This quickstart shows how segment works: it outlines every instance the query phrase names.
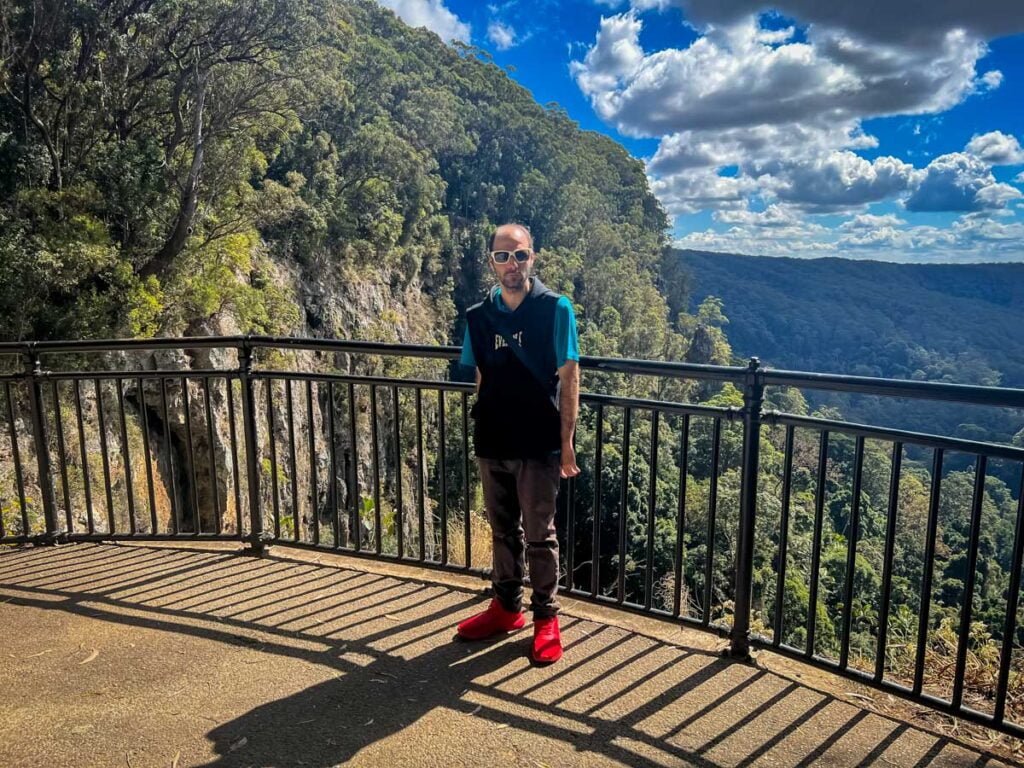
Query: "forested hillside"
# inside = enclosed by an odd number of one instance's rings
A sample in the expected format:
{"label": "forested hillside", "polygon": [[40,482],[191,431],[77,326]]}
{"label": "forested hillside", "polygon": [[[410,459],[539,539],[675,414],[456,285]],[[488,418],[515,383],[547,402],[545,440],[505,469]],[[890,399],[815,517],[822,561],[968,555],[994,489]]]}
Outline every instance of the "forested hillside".
{"label": "forested hillside", "polygon": [[[711,295],[721,298],[730,323],[726,330],[738,355],[756,355],[769,365],[780,368],[1024,388],[1024,264],[914,265],[841,259],[772,258],[677,250],[677,258],[693,273],[692,305]],[[812,395],[812,401],[834,403],[851,419],[897,425],[925,431],[1010,442],[1024,425],[1024,413],[1009,418],[998,410],[831,395],[827,398]]]}
{"label": "forested hillside", "polygon": [[657,286],[666,218],[647,185],[642,164],[606,137],[580,131],[558,107],[545,108],[473,49],[445,47],[431,32],[409,29],[388,11],[366,1],[260,0],[256,2],[139,0],[98,5],[55,4],[41,24],[39,5],[27,1],[3,6],[0,102],[0,339],[204,333],[219,329],[445,342],[457,338],[457,312],[480,294],[485,236],[494,222],[517,220],[530,225],[542,250],[542,272],[548,283],[573,297],[581,311],[590,350],[647,357],[679,354],[684,339],[674,336]]}

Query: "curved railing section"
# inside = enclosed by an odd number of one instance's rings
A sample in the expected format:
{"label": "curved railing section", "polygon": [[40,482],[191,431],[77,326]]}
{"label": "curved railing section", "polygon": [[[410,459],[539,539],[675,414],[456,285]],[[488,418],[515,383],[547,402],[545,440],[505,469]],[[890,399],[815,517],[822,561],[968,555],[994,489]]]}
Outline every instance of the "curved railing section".
{"label": "curved railing section", "polygon": [[[746,368],[583,357],[585,389],[576,438],[581,475],[565,483],[558,503],[564,593],[726,634],[733,656],[747,656],[751,645],[774,650],[954,715],[1024,736],[1024,623],[1020,600],[1024,506],[1024,448],[781,412],[787,389],[838,391],[889,398],[924,399],[1024,410],[1024,390],[769,370],[752,360]],[[279,543],[487,575],[491,540],[471,449],[471,382],[452,380],[459,348],[247,336],[0,344],[0,543],[186,539],[244,540],[255,553]]]}

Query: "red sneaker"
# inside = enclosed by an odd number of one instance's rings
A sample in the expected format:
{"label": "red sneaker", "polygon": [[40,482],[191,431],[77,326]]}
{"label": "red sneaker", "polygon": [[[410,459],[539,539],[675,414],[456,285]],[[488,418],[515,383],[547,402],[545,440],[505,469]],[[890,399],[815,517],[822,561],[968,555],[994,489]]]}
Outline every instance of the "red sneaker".
{"label": "red sneaker", "polygon": [[549,664],[557,661],[562,657],[563,651],[561,643],[559,622],[557,616],[553,616],[534,620],[534,636],[532,650],[532,657],[535,662],[542,664]]}
{"label": "red sneaker", "polygon": [[522,628],[525,624],[523,612],[512,612],[505,609],[497,599],[493,599],[485,611],[467,619],[458,624],[457,629],[458,636],[467,640],[482,640],[497,634]]}

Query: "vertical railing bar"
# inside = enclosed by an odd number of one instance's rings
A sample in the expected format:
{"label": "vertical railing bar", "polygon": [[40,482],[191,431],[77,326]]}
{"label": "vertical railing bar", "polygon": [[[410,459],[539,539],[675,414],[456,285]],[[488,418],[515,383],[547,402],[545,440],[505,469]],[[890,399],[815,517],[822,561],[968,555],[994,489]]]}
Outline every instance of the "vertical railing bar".
{"label": "vertical railing bar", "polygon": [[347,389],[348,423],[351,457],[351,468],[349,480],[349,491],[351,520],[349,530],[350,541],[354,541],[354,549],[357,553],[361,551],[362,538],[361,501],[361,492],[358,475],[357,415],[354,383],[348,382]]}
{"label": "vertical railing bar", "polygon": [[859,534],[859,519],[864,453],[864,437],[859,435],[855,438],[855,456],[853,472],[853,488],[848,526],[846,571],[844,589],[844,606],[840,654],[840,669],[847,669],[849,661],[849,648],[851,639],[855,572],[856,566],[857,541]]}
{"label": "vertical railing bar", "polygon": [[391,388],[391,398],[394,405],[394,497],[395,504],[394,518],[396,545],[399,560],[406,555],[406,514],[402,508],[403,500],[401,492],[401,476],[402,472],[401,449],[401,403],[398,396],[398,384]]}
{"label": "vertical railing bar", "polygon": [[222,518],[216,472],[215,431],[213,424],[210,389],[211,381],[211,376],[203,376],[204,409],[207,426],[207,437],[209,442],[210,462],[210,476],[215,528],[215,533],[219,535],[222,533]]}
{"label": "vertical railing bar", "polygon": [[296,447],[295,442],[294,406],[292,383],[291,378],[284,378],[287,410],[289,446],[289,459],[291,472],[290,480],[292,503],[293,541],[301,541],[301,523],[298,484]]}
{"label": "vertical railing bar", "polygon": [[681,600],[684,575],[684,563],[687,484],[690,422],[690,414],[683,414],[680,432],[679,494],[678,494],[676,540],[674,554],[675,579],[673,617],[677,618],[681,615],[682,609]]}
{"label": "vertical railing bar", "polygon": [[630,445],[632,422],[632,408],[627,406],[624,411],[622,446],[622,475],[621,479],[618,542],[617,603],[622,604],[625,600],[625,569],[628,504],[629,471],[630,457]]}
{"label": "vertical railing bar", "polygon": [[[29,527],[27,511],[27,503],[24,486],[24,480],[13,407],[13,401],[9,382],[5,382],[6,405],[9,427],[9,431],[12,448],[12,456],[15,473],[16,485],[18,492],[22,524],[22,535],[26,537],[29,535]],[[92,516],[90,511],[90,533],[92,533],[91,526]],[[82,443],[84,453],[84,437]]]}
{"label": "vertical railing bar", "polygon": [[753,574],[757,509],[760,474],[760,449],[764,387],[762,375],[758,370],[760,365],[758,358],[752,357],[749,361],[744,382],[742,415],[743,425],[739,517],[736,542],[734,604],[729,653],[733,658],[747,658],[749,654],[750,627],[752,610]]}
{"label": "vertical railing bar", "polygon": [[65,443],[65,435],[63,427],[63,418],[60,403],[60,396],[58,383],[55,379],[52,383],[52,394],[54,405],[54,414],[56,429],[56,436],[58,444],[58,455],[60,463],[60,471],[62,487],[62,494],[65,507],[65,517],[66,531],[68,535],[73,534],[73,525],[69,483],[67,471],[67,459]]}
{"label": "vertical railing bar", "polygon": [[174,463],[171,426],[167,393],[166,378],[159,378],[160,385],[161,403],[166,454],[168,465],[168,472],[171,482],[171,492],[170,497],[172,512],[171,518],[172,528],[172,534],[177,535],[180,531],[180,512],[178,504],[178,497],[176,471]]}
{"label": "vertical railing bar", "polygon": [[136,512],[130,454],[128,442],[127,423],[124,404],[123,389],[124,381],[117,377],[115,384],[117,391],[117,401],[119,410],[122,457],[126,487],[126,496],[129,519],[129,531],[132,536],[137,535]]}
{"label": "vertical railing bar", "polygon": [[646,554],[645,583],[645,595],[644,606],[645,610],[650,610],[653,602],[654,548],[654,537],[657,497],[657,481],[659,429],[660,412],[652,409],[651,418],[651,445],[649,463],[650,476],[649,481]]}
{"label": "vertical railing bar", "polygon": [[890,488],[883,560],[882,590],[874,677],[875,683],[880,683],[884,677],[886,657],[888,626],[891,602],[892,570],[895,549],[896,525],[899,502],[899,493],[903,447],[902,442],[894,442],[891,461]]}
{"label": "vertical railing bar", "polygon": [[912,692],[915,697],[920,695],[923,685],[925,650],[930,619],[930,608],[940,500],[943,462],[943,449],[939,448],[933,451],[932,481],[924,553],[925,558],[922,576],[921,600],[919,608],[919,617],[914,680]]}
{"label": "vertical railing bar", "polygon": [[774,612],[773,635],[773,645],[777,646],[782,642],[783,630],[783,621],[785,598],[785,584],[788,556],[788,538],[792,485],[792,472],[795,432],[793,425],[787,425],[785,436],[782,496],[778,557],[779,561],[776,586],[776,603]]}
{"label": "vertical railing bar", "polygon": [[47,435],[42,386],[44,377],[39,356],[30,344],[30,353],[26,356],[27,368],[25,381],[28,389],[30,416],[33,439],[36,450],[36,460],[40,492],[45,524],[45,536],[42,540],[49,543],[57,543],[61,538],[53,489],[49,443]]}
{"label": "vertical railing bar", "polygon": [[425,525],[425,473],[423,439],[422,392],[418,387],[415,391],[415,401],[417,444],[417,503],[418,521],[419,559],[422,563],[426,558]]}
{"label": "vertical railing bar", "polygon": [[305,385],[307,420],[307,431],[310,473],[309,477],[310,495],[310,512],[313,524],[313,544],[317,546],[320,544],[320,513],[319,506],[317,460],[316,451],[314,411],[313,404],[313,383],[311,379],[307,379]]}
{"label": "vertical railing bar", "polygon": [[441,563],[446,565],[448,561],[447,514],[447,489],[446,466],[447,465],[445,399],[444,390],[438,389],[439,431],[439,448],[437,465],[439,473],[440,507],[441,543]]}
{"label": "vertical railing bar", "polygon": [[277,446],[275,418],[273,399],[273,378],[265,378],[263,382],[265,390],[265,403],[267,414],[269,455],[271,466],[271,484],[274,536],[275,540],[281,540],[280,489],[279,490]]}
{"label": "vertical railing bar", "polygon": [[706,626],[710,623],[713,594],[713,573],[718,492],[721,434],[722,421],[720,417],[716,417],[713,421],[711,471],[709,487],[708,520],[706,535],[706,546],[703,605],[701,623]]}
{"label": "vertical railing bar", "polygon": [[599,592],[601,525],[602,495],[602,467],[604,432],[603,405],[599,403],[596,409],[595,444],[594,499],[591,564],[591,596],[596,598]]}
{"label": "vertical railing bar", "polygon": [[469,473],[470,469],[469,452],[468,400],[467,392],[461,393],[462,419],[463,461],[464,529],[465,566],[468,571],[472,566],[472,549],[470,515],[470,492]]}
{"label": "vertical railing bar", "polygon": [[237,439],[236,416],[233,389],[233,379],[225,376],[225,382],[227,393],[227,400],[229,415],[229,434],[231,446],[232,475],[234,488],[237,534],[241,537],[243,528],[240,481],[239,465],[237,453]]}
{"label": "vertical railing bar", "polygon": [[266,539],[261,499],[261,486],[258,459],[258,436],[256,418],[257,411],[254,374],[254,350],[247,338],[240,346],[240,375],[244,437],[246,456],[248,502],[250,514],[250,527],[251,553],[259,557],[265,553]]}
{"label": "vertical railing bar", "polygon": [[963,602],[958,639],[956,662],[951,703],[954,708],[960,708],[962,704],[967,652],[970,639],[970,627],[973,610],[973,603],[982,515],[987,467],[987,456],[979,454],[976,461],[974,491],[972,503],[971,523],[966,578],[963,593]]}
{"label": "vertical railing bar", "polygon": [[158,526],[156,515],[155,489],[152,468],[152,457],[149,432],[148,408],[146,404],[143,383],[141,377],[135,380],[140,411],[140,426],[142,434],[144,459],[146,471],[147,491],[147,497],[149,509],[150,525],[150,533],[156,535]]}
{"label": "vertical railing bar", "polygon": [[105,497],[107,506],[108,532],[112,534],[116,532],[109,460],[109,454],[106,433],[105,414],[102,401],[102,390],[100,380],[94,379],[94,388],[97,405],[97,419],[99,431],[102,464],[105,489]]}
{"label": "vertical railing bar", "polygon": [[193,512],[193,535],[198,536],[202,531],[198,483],[198,477],[195,463],[194,450],[194,440],[192,428],[189,380],[183,377],[181,382],[186,445],[186,459],[189,466],[188,476],[191,480]]}
{"label": "vertical railing bar", "polygon": [[338,550],[341,546],[340,508],[338,503],[337,452],[337,438],[335,420],[335,389],[333,381],[328,381],[328,426],[330,469],[330,481],[328,487],[329,508],[331,512],[333,539],[333,547]]}
{"label": "vertical railing bar", "polygon": [[828,455],[829,434],[827,430],[821,430],[816,485],[814,531],[812,545],[812,558],[810,574],[809,595],[807,622],[807,643],[804,655],[814,656],[817,609],[817,602],[819,587],[820,556],[826,487],[826,475]]}
{"label": "vertical railing bar", "polygon": [[[576,526],[576,508],[575,495],[576,477],[569,477],[566,482],[566,589],[571,592],[575,587],[575,560],[576,538],[575,534]],[[575,450],[575,433],[572,438]]]}
{"label": "vertical railing bar", "polygon": [[1000,664],[997,682],[995,707],[993,718],[998,726],[1004,720],[1010,670],[1015,636],[1017,630],[1016,621],[1021,583],[1022,558],[1024,558],[1024,463],[1022,463],[1020,480],[1018,488],[1018,504],[1011,562],[1010,579],[1000,656]]}
{"label": "vertical railing bar", "polygon": [[379,433],[377,399],[377,386],[370,384],[370,415],[373,480],[374,513],[375,535],[375,553],[378,555],[382,554],[383,548],[382,513],[381,506]]}

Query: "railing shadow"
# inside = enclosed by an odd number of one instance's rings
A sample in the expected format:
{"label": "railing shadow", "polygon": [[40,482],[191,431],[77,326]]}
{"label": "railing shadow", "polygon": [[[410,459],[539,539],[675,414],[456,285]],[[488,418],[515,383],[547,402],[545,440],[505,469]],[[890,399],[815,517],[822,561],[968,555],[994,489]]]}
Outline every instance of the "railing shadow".
{"label": "railing shadow", "polygon": [[[984,760],[956,743],[902,724],[758,668],[629,631],[569,616],[563,622],[567,654],[558,666],[537,669],[526,660],[527,632],[484,645],[452,642],[454,621],[480,604],[479,595],[466,590],[297,560],[245,558],[234,553],[134,546],[82,545],[54,550],[23,550],[0,553],[0,594],[10,606],[30,606],[123,625],[186,635],[258,652],[259,663],[244,669],[269,700],[209,730],[205,766],[333,766],[356,758],[368,765],[399,761],[444,763],[447,753],[480,764],[500,763],[516,745],[544,765],[611,763],[644,766],[684,765],[715,766],[842,764],[965,765]],[[286,695],[276,696],[275,657],[313,664],[326,680]]]}

